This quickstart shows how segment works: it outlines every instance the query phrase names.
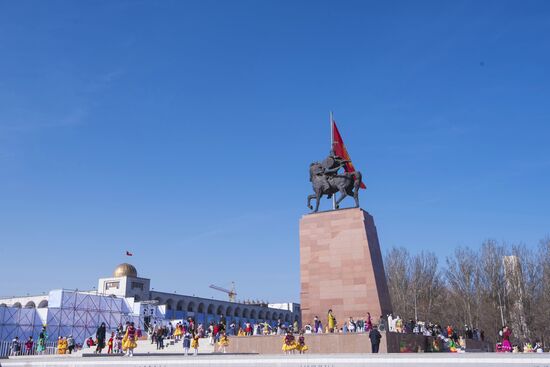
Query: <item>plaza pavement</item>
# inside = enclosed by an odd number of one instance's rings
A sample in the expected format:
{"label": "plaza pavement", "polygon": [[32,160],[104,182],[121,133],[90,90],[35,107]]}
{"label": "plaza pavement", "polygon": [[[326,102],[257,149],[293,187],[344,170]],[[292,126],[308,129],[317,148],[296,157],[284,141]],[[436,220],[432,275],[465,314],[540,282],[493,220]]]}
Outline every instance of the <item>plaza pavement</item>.
{"label": "plaza pavement", "polygon": [[106,367],[123,366],[155,367],[192,366],[202,367],[225,366],[311,367],[370,366],[376,367],[403,366],[423,367],[428,366],[482,366],[497,367],[520,366],[550,367],[550,354],[518,354],[472,353],[456,354],[444,353],[432,354],[349,354],[327,355],[266,355],[200,354],[196,356],[185,356],[181,354],[137,355],[132,358],[117,356],[92,356],[88,357],[60,356],[49,356],[19,357],[14,359],[0,360],[0,367],[73,367],[96,366]]}

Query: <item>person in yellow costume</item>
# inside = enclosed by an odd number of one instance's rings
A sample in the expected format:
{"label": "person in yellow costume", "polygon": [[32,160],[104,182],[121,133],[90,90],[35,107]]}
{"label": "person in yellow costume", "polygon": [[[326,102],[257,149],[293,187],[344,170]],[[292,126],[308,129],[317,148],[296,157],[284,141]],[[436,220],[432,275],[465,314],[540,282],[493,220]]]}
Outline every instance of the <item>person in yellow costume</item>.
{"label": "person in yellow costume", "polygon": [[264,335],[268,335],[269,333],[270,326],[269,325],[266,321],[265,323],[264,321],[263,332]]}
{"label": "person in yellow costume", "polygon": [[287,334],[283,340],[283,344],[282,349],[285,354],[293,354],[297,347],[297,343],[296,343],[294,335],[293,336],[291,332],[287,332]]}
{"label": "person in yellow costume", "polygon": [[179,323],[177,323],[174,333],[174,336],[176,341],[180,339],[180,338],[183,333],[182,329],[182,325]]}
{"label": "person in yellow costume", "polygon": [[198,354],[199,342],[199,335],[197,334],[196,333],[193,337],[191,344],[191,348],[195,349],[194,350],[194,355],[196,355]]}
{"label": "person in yellow costume", "polygon": [[223,352],[221,353],[226,353],[226,347],[229,346],[229,340],[225,332],[223,332],[218,343],[219,349]]}
{"label": "person in yellow costume", "polygon": [[301,354],[305,353],[308,349],[308,347],[305,343],[305,338],[303,332],[300,332],[296,346],[296,348],[299,352]]}
{"label": "person in yellow costume", "polygon": [[67,354],[68,346],[68,342],[66,337],[64,337],[63,340],[63,354]]}
{"label": "person in yellow costume", "polygon": [[402,333],[403,331],[403,323],[402,319],[398,318],[396,322],[396,329],[398,333]]}
{"label": "person in yellow costume", "polygon": [[336,319],[333,314],[332,311],[332,309],[329,309],[327,319],[328,331],[331,333],[333,333],[335,329],[336,325]]}
{"label": "person in yellow costume", "polygon": [[65,339],[60,336],[59,335],[57,348],[58,350],[58,354],[66,354],[66,352],[68,345],[66,339]]}
{"label": "person in yellow costume", "polygon": [[137,347],[136,338],[136,330],[134,326],[134,325],[133,321],[127,328],[124,336],[122,340],[122,347],[125,352],[126,352],[126,356],[132,357],[133,355],[133,350]]}

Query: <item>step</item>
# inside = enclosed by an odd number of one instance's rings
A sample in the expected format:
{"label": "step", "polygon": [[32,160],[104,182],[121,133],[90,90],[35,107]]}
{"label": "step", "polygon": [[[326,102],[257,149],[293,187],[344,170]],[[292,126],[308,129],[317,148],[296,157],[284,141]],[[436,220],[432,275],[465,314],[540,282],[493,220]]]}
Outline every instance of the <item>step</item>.
{"label": "step", "polygon": [[[134,350],[135,353],[144,354],[166,354],[183,353],[182,340],[165,340],[164,343],[165,348],[157,351],[156,343],[152,344],[150,340],[145,339],[137,340],[137,346]],[[201,354],[210,354],[216,352],[216,347],[209,344],[209,338],[201,338],[199,341],[199,347],[198,352]],[[95,350],[95,346],[91,348],[85,347],[81,350],[73,352],[70,356],[73,357],[80,357],[84,354],[93,354]],[[107,349],[104,349],[102,354],[106,354]],[[190,350],[191,354],[192,350]]]}
{"label": "step", "polygon": [[[137,349],[133,350],[137,353],[183,353],[182,341],[169,340],[164,343],[165,348],[157,351],[156,344],[151,344],[151,340],[145,340],[143,341],[138,341]],[[215,348],[208,343],[208,338],[200,338],[199,341],[199,345],[198,352],[202,354],[213,353],[215,352]]]}

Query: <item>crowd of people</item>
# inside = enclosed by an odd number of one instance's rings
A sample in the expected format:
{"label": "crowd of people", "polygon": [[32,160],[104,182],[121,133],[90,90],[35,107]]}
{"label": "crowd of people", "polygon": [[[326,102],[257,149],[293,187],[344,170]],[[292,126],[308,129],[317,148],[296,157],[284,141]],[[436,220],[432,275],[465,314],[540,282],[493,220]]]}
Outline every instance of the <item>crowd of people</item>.
{"label": "crowd of people", "polygon": [[[305,341],[306,334],[331,333],[368,333],[373,353],[377,353],[382,337],[381,331],[396,333],[408,333],[433,337],[430,351],[465,352],[467,339],[485,341],[484,331],[466,326],[459,330],[449,325],[445,327],[434,323],[411,320],[405,321],[398,316],[389,315],[379,318],[376,325],[368,311],[364,318],[355,319],[351,317],[339,324],[331,309],[327,311],[326,319],[322,320],[316,315],[313,321],[300,328],[298,322],[288,324],[279,320],[275,323],[262,322],[252,323],[248,321],[238,324],[233,321],[228,326],[225,318],[222,314],[217,321],[212,321],[206,326],[201,323],[197,324],[193,318],[176,322],[154,322],[146,325],[148,338],[160,350],[165,349],[165,340],[181,341],[185,355],[198,353],[200,339],[207,338],[210,345],[215,347],[215,351],[226,353],[230,341],[229,336],[245,336],[278,335],[282,336],[282,350],[285,354],[304,353],[309,349]],[[94,353],[101,354],[105,348],[107,354],[123,354],[131,357],[137,345],[137,340],[143,337],[140,326],[135,327],[133,323],[127,322],[125,326],[121,324],[108,335],[105,322],[99,326],[94,336],[90,336],[85,343],[88,348],[94,349]],[[522,345],[512,345],[511,340],[512,330],[508,327],[503,327],[499,332],[499,341],[496,346],[496,352],[542,352],[543,348],[538,340],[527,342]],[[43,354],[46,348],[47,332],[44,326],[37,342],[30,337],[23,344],[17,336],[11,342],[11,355],[24,355]],[[58,354],[70,354],[81,347],[71,335],[58,338],[56,350]]]}
{"label": "crowd of people", "polygon": [[[435,338],[432,348],[433,351],[447,350],[451,352],[465,352],[466,340],[485,341],[485,334],[484,330],[465,325],[460,330],[450,325],[443,327],[441,325],[432,323],[412,320],[405,322],[398,316],[394,316],[390,314],[387,318],[388,332],[420,334],[426,336],[430,336]],[[498,333],[495,351],[498,352],[529,353],[534,352],[543,353],[542,343],[538,340],[525,342],[522,346],[518,343],[512,345],[511,341],[512,329],[505,325]],[[442,341],[438,344],[436,340]]]}
{"label": "crowd of people", "polygon": [[509,326],[504,326],[499,332],[499,340],[496,345],[496,352],[527,353],[543,353],[543,348],[542,344],[539,340],[529,341],[522,344],[524,345],[514,344],[511,343],[512,330]]}
{"label": "crowd of people", "polygon": [[[105,323],[102,323],[98,328],[94,336],[90,336],[85,343],[87,348],[94,349],[94,353],[99,354],[107,347],[107,354],[123,354],[127,356],[133,356],[133,351],[137,345],[136,341],[140,338],[142,333],[139,327],[134,327],[134,323],[127,322],[125,326],[121,324],[110,334],[110,338],[106,340],[107,330]],[[31,335],[23,344],[17,336],[11,341],[10,352],[10,356],[27,355],[41,355],[46,353],[46,344],[48,337],[45,325],[41,331],[36,344]],[[68,335],[67,337],[59,336],[56,343],[52,347],[58,355],[71,354],[76,351],[82,349],[82,345],[77,343],[72,335]]]}
{"label": "crowd of people", "polygon": [[329,310],[327,316],[327,320],[324,326],[322,320],[317,316],[314,317],[313,324],[308,324],[304,326],[305,333],[359,333],[370,332],[373,328],[373,324],[371,316],[368,312],[366,317],[355,320],[352,316],[341,325],[343,326],[339,326],[335,317],[333,314],[332,310]]}
{"label": "crowd of people", "polygon": [[31,335],[24,343],[17,336],[12,339],[10,347],[10,356],[27,355],[40,355],[45,354],[46,350],[46,343],[48,336],[47,337],[46,327],[43,327],[39,335],[39,337],[36,344]]}
{"label": "crowd of people", "polygon": [[33,355],[39,353],[34,349],[38,347],[36,346],[32,336],[31,336],[23,343],[17,336],[11,341],[10,350],[10,356],[25,355]]}
{"label": "crowd of people", "polygon": [[148,333],[151,344],[156,344],[159,350],[164,349],[164,343],[165,339],[183,342],[184,354],[187,355],[191,349],[194,355],[198,354],[199,340],[203,338],[208,340],[209,345],[214,346],[214,351],[222,353],[226,353],[230,341],[229,336],[235,336],[239,337],[243,336],[278,335],[283,336],[283,344],[282,349],[285,354],[300,353],[305,353],[308,348],[305,342],[304,331],[299,329],[298,320],[291,324],[284,323],[282,320],[278,320],[272,324],[264,321],[254,323],[249,321],[245,321],[238,323],[234,321],[227,324],[225,316],[220,315],[217,321],[210,321],[206,326],[202,323],[198,323],[192,318],[174,323],[160,324],[154,322],[148,325]]}
{"label": "crowd of people", "polygon": [[389,332],[417,334],[427,336],[437,336],[441,334],[450,334],[455,335],[456,340],[460,335],[466,339],[478,340],[483,341],[485,338],[484,331],[476,328],[471,328],[466,324],[463,329],[459,331],[450,325],[443,327],[439,324],[435,324],[430,322],[418,321],[411,319],[408,321],[403,320],[400,316],[394,316],[390,313],[387,317],[387,325],[381,316],[381,322],[383,322]]}
{"label": "crowd of people", "polygon": [[75,340],[72,335],[67,336],[69,337],[63,337],[59,336],[58,338],[57,345],[57,354],[71,354],[75,350],[76,344]]}
{"label": "crowd of people", "polygon": [[[185,356],[191,353],[197,356],[199,347],[200,339],[207,338],[209,344],[215,347],[215,351],[226,353],[230,341],[229,336],[245,336],[278,335],[282,336],[282,350],[285,354],[304,353],[309,349],[305,341],[305,335],[310,333],[333,332],[373,332],[373,350],[377,351],[381,336],[373,324],[369,313],[365,319],[355,321],[351,317],[342,328],[338,329],[336,319],[330,309],[327,319],[326,329],[322,329],[322,322],[316,316],[313,327],[308,324],[301,330],[298,321],[291,323],[285,323],[280,320],[271,324],[265,321],[253,323],[248,321],[237,324],[234,320],[228,326],[224,316],[220,315],[217,321],[210,321],[206,327],[201,323],[197,324],[193,318],[176,322],[153,322],[146,325],[148,338],[151,344],[155,344],[158,350],[164,349],[166,340],[182,341]],[[135,327],[133,323],[127,322],[125,326],[121,324],[109,334],[105,323],[101,324],[96,331],[95,335],[89,337],[85,342],[85,347],[93,349],[94,353],[121,354],[132,357],[138,341],[142,336],[142,331],[139,326]],[[66,337],[58,337],[56,349],[57,354],[70,354],[83,347],[75,342],[74,337],[70,335]],[[12,344],[12,355],[26,354],[34,354],[32,346],[34,343],[31,336],[25,345],[26,351],[22,352],[21,344],[16,337]],[[44,345],[47,336],[45,326],[40,336],[38,345]],[[42,350],[37,346],[36,351]]]}
{"label": "crowd of people", "polygon": [[111,331],[109,339],[106,339],[107,333],[107,328],[104,322],[98,328],[95,335],[95,340],[91,335],[86,341],[86,346],[91,349],[95,348],[94,353],[97,354],[101,354],[106,347],[107,349],[107,354],[121,354],[125,356],[132,357],[135,349],[137,346],[137,340],[142,337],[142,330],[138,324],[137,328],[133,322],[126,322],[126,325],[119,324],[115,330]]}
{"label": "crowd of people", "polygon": [[227,327],[225,316],[220,316],[219,321],[215,322],[211,321],[206,329],[202,323],[197,324],[194,319],[190,317],[183,321],[179,321],[174,324],[171,321],[166,324],[158,324],[154,322],[148,325],[148,336],[152,344],[156,344],[157,350],[161,350],[165,348],[164,339],[174,340],[176,342],[182,341],[184,353],[187,356],[192,349],[193,355],[197,355],[201,338],[208,338],[210,345],[217,346],[217,352],[226,353],[229,342],[228,335],[236,335],[235,332],[236,325],[233,323]]}
{"label": "crowd of people", "polygon": [[[485,341],[485,331],[465,325],[459,329],[449,325],[444,327],[430,322],[416,321],[412,319],[405,321],[401,317],[390,314],[380,317],[376,325],[368,311],[366,317],[355,320],[352,316],[339,325],[331,309],[329,310],[325,320],[321,320],[318,316],[315,316],[313,322],[305,325],[304,330],[305,334],[312,333],[368,333],[371,341],[372,351],[376,354],[380,343],[381,335],[379,331],[385,331],[393,333],[407,333],[432,337],[432,344],[429,348],[430,351],[438,352],[442,351],[455,352],[466,352],[466,340]],[[512,344],[510,340],[512,332],[510,328],[506,326],[499,331],[499,341],[496,345],[496,352],[529,353],[535,352],[542,353],[543,349],[542,343],[538,340],[529,341],[522,344]]]}
{"label": "crowd of people", "polygon": [[344,321],[340,327],[337,320],[333,313],[332,308],[327,311],[326,323],[323,328],[323,323],[319,316],[314,316],[313,324],[306,324],[303,331],[307,334],[334,333],[368,333],[371,344],[371,349],[373,353],[378,353],[382,335],[378,329],[378,325],[373,324],[371,314],[367,312],[366,317],[355,320],[351,317]]}

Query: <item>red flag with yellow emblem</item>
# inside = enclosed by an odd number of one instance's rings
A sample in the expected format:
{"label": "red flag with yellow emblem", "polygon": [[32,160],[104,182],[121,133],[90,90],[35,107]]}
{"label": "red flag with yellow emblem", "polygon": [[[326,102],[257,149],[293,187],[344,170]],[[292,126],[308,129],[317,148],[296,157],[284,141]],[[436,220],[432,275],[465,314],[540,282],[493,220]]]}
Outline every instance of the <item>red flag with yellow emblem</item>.
{"label": "red flag with yellow emblem", "polygon": [[[333,137],[332,148],[335,154],[343,159],[351,161],[351,159],[344,144],[343,140],[341,136],[334,120],[332,120],[332,129]],[[346,163],[344,168],[346,172],[355,172],[355,168],[351,162]],[[365,183],[361,182],[360,188],[366,189]]]}

